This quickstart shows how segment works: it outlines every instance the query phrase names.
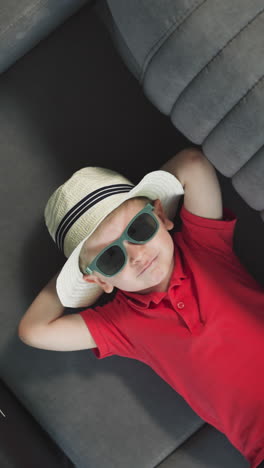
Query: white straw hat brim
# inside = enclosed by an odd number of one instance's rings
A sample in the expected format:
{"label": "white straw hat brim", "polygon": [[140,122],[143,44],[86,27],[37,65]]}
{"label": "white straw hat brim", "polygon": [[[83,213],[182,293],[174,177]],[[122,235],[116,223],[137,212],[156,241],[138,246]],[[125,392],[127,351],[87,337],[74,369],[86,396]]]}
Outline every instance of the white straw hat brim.
{"label": "white straw hat brim", "polygon": [[[63,306],[75,308],[80,307],[91,306],[101,295],[104,291],[96,283],[87,283],[83,278],[83,274],[80,270],[79,265],[79,256],[83,245],[92,233],[92,231],[87,237],[83,239],[73,251],[65,263],[57,279],[56,285],[59,298]],[[180,198],[184,193],[183,187],[179,180],[173,175],[165,171],[159,170],[151,172],[144,176],[142,180],[129,192],[122,194],[117,203],[113,204],[112,211],[129,199],[139,196],[145,196],[153,200],[160,199],[164,210],[169,219],[173,219],[176,213]],[[94,228],[93,232],[108,214],[107,212],[104,217],[100,221]]]}

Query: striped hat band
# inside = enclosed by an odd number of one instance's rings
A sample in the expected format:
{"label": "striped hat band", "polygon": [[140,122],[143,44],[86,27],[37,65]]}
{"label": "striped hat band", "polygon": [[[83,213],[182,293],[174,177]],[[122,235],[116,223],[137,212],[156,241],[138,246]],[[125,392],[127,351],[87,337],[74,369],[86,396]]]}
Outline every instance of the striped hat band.
{"label": "striped hat band", "polygon": [[90,193],[83,198],[70,209],[65,215],[61,221],[56,231],[55,237],[55,241],[59,249],[63,252],[64,240],[69,230],[73,225],[82,215],[99,202],[108,197],[116,194],[128,192],[134,187],[134,185],[126,184],[113,184],[106,186],[102,187]]}

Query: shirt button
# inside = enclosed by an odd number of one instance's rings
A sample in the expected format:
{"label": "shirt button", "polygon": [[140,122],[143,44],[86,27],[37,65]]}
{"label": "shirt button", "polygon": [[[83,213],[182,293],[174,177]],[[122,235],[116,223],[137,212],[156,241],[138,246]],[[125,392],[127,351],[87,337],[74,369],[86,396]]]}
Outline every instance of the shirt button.
{"label": "shirt button", "polygon": [[181,309],[185,307],[185,306],[183,302],[179,302],[177,305],[178,308]]}

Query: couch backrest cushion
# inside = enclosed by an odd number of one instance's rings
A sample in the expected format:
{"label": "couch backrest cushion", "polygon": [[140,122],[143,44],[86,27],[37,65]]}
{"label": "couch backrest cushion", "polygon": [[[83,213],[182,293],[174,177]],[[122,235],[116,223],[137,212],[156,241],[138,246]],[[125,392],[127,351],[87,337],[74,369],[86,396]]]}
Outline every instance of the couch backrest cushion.
{"label": "couch backrest cushion", "polygon": [[212,0],[208,2],[201,0],[150,0],[106,0],[115,26],[109,26],[108,30],[118,30],[123,42],[122,51],[129,50],[129,60],[125,60],[128,66],[132,63],[131,56],[137,64],[137,77],[147,97],[159,110],[170,117],[173,124],[192,142],[202,146],[206,156],[223,175],[231,177],[234,187],[242,197],[253,209],[261,211],[261,216],[264,222],[264,186],[263,182],[264,166],[263,152],[264,144],[263,126],[264,122],[264,65],[263,56],[264,38],[263,34],[264,22],[263,0]]}

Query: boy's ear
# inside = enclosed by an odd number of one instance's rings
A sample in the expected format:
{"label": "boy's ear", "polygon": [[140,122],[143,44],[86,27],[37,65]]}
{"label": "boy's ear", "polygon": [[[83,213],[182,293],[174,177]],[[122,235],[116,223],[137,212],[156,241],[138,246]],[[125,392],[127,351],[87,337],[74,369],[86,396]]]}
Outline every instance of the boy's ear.
{"label": "boy's ear", "polygon": [[173,229],[174,225],[173,221],[170,220],[167,216],[164,210],[160,199],[157,199],[154,201],[155,213],[161,220],[165,226],[167,230],[169,230]]}
{"label": "boy's ear", "polygon": [[111,293],[115,287],[111,285],[111,284],[106,281],[105,281],[93,274],[83,274],[83,280],[89,283],[96,283],[103,289],[105,293]]}

